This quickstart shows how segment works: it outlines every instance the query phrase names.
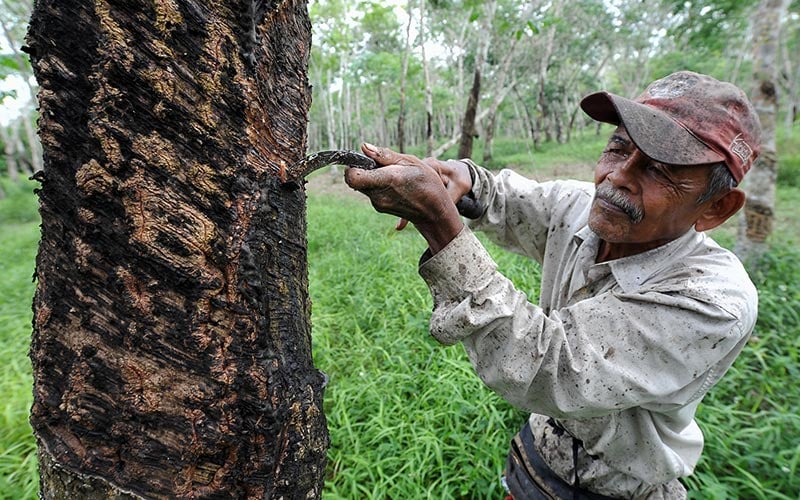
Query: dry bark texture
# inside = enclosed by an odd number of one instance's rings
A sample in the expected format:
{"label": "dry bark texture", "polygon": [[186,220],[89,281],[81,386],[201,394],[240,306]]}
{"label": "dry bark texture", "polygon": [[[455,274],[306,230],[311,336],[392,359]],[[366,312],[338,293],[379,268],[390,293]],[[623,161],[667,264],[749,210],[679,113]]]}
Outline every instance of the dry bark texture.
{"label": "dry bark texture", "polygon": [[322,409],[323,375],[312,366],[306,252],[304,190],[281,187],[285,166],[304,155],[310,91],[306,78],[311,29],[305,1],[157,0],[150,2],[37,0],[26,47],[40,83],[40,134],[45,152],[44,170],[39,174],[42,234],[38,258],[31,357],[34,373],[34,401],[31,420],[40,448],[43,498],[319,498],[329,438]]}

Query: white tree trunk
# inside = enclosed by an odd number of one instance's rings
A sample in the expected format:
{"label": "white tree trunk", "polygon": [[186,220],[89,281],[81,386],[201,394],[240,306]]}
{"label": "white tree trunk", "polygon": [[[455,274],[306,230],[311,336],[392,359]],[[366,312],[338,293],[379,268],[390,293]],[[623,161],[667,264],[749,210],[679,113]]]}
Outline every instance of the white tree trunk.
{"label": "white tree trunk", "polygon": [[426,29],[425,22],[425,0],[420,0],[420,44],[425,83],[426,115],[426,156],[432,156],[434,139],[433,134],[433,112],[432,87],[428,62],[425,49],[425,33]]}
{"label": "white tree trunk", "polygon": [[788,0],[762,0],[755,17],[753,34],[754,38],[754,87],[750,97],[758,113],[762,128],[761,153],[748,174],[744,188],[747,194],[747,200],[740,220],[738,236],[735,251],[742,261],[755,263],[766,248],[766,241],[773,229],[777,172],[778,162],[775,137],[776,119],[778,108],[778,60],[780,29],[788,8]]}

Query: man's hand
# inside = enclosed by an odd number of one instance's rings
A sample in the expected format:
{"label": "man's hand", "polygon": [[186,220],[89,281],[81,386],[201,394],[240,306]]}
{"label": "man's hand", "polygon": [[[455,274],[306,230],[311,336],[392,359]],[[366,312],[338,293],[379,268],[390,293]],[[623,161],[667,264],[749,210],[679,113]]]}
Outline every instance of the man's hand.
{"label": "man's hand", "polygon": [[[456,161],[441,162],[434,159],[421,160],[415,156],[397,153],[387,148],[380,148],[367,144],[362,144],[362,151],[382,166],[374,170],[351,168],[345,169],[345,179],[348,185],[369,197],[375,209],[380,212],[395,215],[411,222],[426,239],[433,253],[438,252],[462,230],[463,224],[454,203],[471,189],[471,179],[466,165]],[[405,225],[401,222],[398,228]]]}

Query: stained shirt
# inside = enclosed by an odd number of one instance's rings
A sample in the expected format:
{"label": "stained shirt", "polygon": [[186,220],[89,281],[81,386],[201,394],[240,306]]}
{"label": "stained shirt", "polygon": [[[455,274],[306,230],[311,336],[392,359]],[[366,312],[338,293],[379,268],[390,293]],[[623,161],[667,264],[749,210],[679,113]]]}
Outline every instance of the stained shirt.
{"label": "stained shirt", "polygon": [[[421,262],[419,272],[428,285],[434,302],[429,332],[445,346],[461,342],[482,381],[515,407],[531,412],[530,421],[540,454],[555,472],[571,485],[574,480],[573,437],[583,442],[578,454],[579,485],[604,495],[627,498],[682,498],[687,494],[677,478],[691,474],[703,449],[703,435],[694,419],[698,403],[733,363],[750,335],[757,317],[757,292],[738,258],[695,229],[670,242],[640,254],[596,264],[600,239],[586,225],[595,186],[579,181],[536,182],[506,170],[496,175],[469,162],[474,178],[473,192],[486,209],[482,217],[472,222],[440,252]],[[542,271],[539,304],[535,305],[502,274],[472,230],[480,230],[500,246],[539,261]],[[552,416],[567,432],[558,432],[545,421]]]}

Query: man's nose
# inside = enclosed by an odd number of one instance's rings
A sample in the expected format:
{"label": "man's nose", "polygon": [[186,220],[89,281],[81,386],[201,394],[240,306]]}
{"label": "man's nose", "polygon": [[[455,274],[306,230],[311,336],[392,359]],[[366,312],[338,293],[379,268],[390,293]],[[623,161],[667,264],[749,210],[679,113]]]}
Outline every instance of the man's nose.
{"label": "man's nose", "polygon": [[623,161],[616,163],[606,177],[617,189],[625,189],[631,192],[637,192],[639,188],[639,178],[644,166],[651,160],[639,150],[636,149]]}

